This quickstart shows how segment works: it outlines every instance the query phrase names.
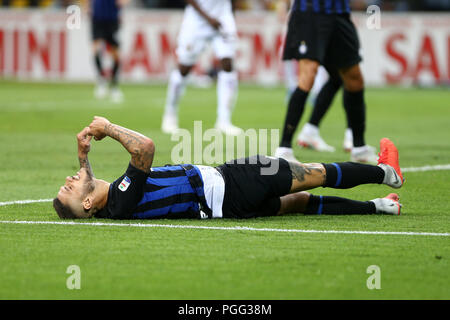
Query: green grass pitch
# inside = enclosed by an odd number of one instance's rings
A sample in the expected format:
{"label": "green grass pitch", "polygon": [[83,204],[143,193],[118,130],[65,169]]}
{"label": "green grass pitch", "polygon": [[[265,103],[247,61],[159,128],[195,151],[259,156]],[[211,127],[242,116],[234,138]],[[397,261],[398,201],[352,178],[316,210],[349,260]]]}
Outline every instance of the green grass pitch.
{"label": "green grass pitch", "polygon": [[[185,229],[0,223],[0,299],[450,299],[450,242],[448,236],[334,234],[198,229]],[[28,199],[46,199],[54,197],[64,178],[78,170],[75,135],[97,115],[105,116],[114,122],[141,132],[155,140],[157,150],[154,165],[170,164],[171,149],[176,143],[159,131],[165,96],[165,86],[123,85],[126,102],[120,106],[92,99],[93,85],[20,83],[4,81],[0,83],[0,202]],[[398,146],[402,168],[450,163],[450,91],[443,89],[389,89],[367,89],[367,143],[378,147],[379,138],[390,137]],[[226,220],[200,221],[180,220],[142,221],[148,223],[227,227],[242,226],[258,228],[421,232],[450,233],[450,171],[405,172],[406,184],[398,192],[404,206],[402,216],[309,216],[297,215],[249,220]],[[234,115],[234,123],[244,128],[280,128],[286,112],[284,89],[241,85]],[[323,162],[348,161],[350,156],[341,150],[345,124],[340,96],[322,123],[322,136],[328,143],[337,147],[336,153],[322,153],[296,148],[294,153],[302,162]],[[203,120],[204,129],[214,126],[216,110],[215,88],[203,89],[189,87],[181,103],[180,126],[192,130],[194,120]],[[119,144],[110,139],[92,143],[90,161],[97,177],[112,181],[125,171],[130,156]],[[49,202],[0,206],[0,221],[59,221]],[[394,191],[385,186],[371,185],[348,190],[316,189],[313,194],[335,195],[364,200],[384,196]],[[66,286],[68,265],[78,265],[81,269],[81,290],[69,290]],[[369,290],[366,285],[369,265],[378,265],[381,271],[381,289]],[[307,108],[301,124],[307,120],[312,108]]]}

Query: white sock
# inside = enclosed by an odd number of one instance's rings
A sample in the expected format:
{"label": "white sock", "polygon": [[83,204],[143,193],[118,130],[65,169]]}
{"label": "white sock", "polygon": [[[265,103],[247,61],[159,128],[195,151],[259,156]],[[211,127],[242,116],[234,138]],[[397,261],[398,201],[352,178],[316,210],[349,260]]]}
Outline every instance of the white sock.
{"label": "white sock", "polygon": [[178,69],[172,71],[170,75],[169,80],[167,91],[167,96],[166,100],[165,113],[168,114],[176,115],[178,110],[178,106],[179,100],[183,93],[185,88],[186,84],[187,77],[183,77]]}
{"label": "white sock", "polygon": [[217,98],[218,102],[217,115],[217,122],[228,124],[231,124],[231,118],[232,112],[234,108],[237,96],[238,82],[237,72],[231,72],[219,71],[218,75],[217,88]]}

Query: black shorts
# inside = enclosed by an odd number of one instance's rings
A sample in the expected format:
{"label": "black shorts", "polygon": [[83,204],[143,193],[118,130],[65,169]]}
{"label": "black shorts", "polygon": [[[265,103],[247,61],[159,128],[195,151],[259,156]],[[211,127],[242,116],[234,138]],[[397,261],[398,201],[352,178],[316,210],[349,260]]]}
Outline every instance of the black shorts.
{"label": "black shorts", "polygon": [[119,46],[117,35],[119,28],[119,20],[104,21],[102,20],[92,20],[92,34],[93,40],[98,40],[100,39],[115,47]]}
{"label": "black shorts", "polygon": [[322,65],[329,68],[335,68],[339,69],[352,66],[360,63],[362,59],[359,53],[360,45],[356,29],[348,14],[333,14],[315,13],[294,11],[291,14],[288,24],[288,30],[285,41],[285,45],[283,53],[283,60],[292,60],[310,59],[317,61]]}
{"label": "black shorts", "polygon": [[255,156],[241,159],[226,163],[216,168],[221,172],[225,182],[225,194],[222,209],[224,218],[249,218],[276,215],[281,207],[280,197],[289,194],[292,182],[292,174],[287,160],[276,158],[271,158],[264,156]]}

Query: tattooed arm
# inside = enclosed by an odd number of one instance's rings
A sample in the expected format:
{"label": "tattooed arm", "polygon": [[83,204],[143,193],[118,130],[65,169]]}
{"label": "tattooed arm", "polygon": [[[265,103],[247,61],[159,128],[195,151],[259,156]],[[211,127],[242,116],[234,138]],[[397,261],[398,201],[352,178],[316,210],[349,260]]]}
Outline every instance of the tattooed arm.
{"label": "tattooed arm", "polygon": [[310,189],[321,186],[325,183],[326,179],[326,173],[325,169],[323,165],[318,163],[301,163],[289,162],[289,166],[291,170],[292,176],[293,181],[292,182],[291,192],[296,192],[305,190]]}
{"label": "tattooed arm", "polygon": [[85,168],[89,176],[94,177],[93,172],[88,159],[88,154],[90,150],[90,142],[92,138],[92,135],[90,135],[90,131],[89,127],[85,127],[81,132],[77,134],[78,150],[78,157],[80,165],[80,169]]}
{"label": "tattooed arm", "polygon": [[131,159],[130,163],[135,167],[149,174],[153,160],[155,148],[153,141],[149,138],[141,134],[123,127],[110,123],[106,118],[100,117],[94,117],[93,122],[89,125],[90,133],[96,140],[100,140],[107,136],[111,137],[121,143],[124,147],[131,155]]}

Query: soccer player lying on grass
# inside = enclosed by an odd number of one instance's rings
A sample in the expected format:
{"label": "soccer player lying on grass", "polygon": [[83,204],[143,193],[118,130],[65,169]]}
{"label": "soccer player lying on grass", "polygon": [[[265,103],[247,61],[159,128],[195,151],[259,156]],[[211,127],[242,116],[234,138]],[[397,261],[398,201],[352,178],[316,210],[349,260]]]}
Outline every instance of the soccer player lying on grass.
{"label": "soccer player lying on grass", "polygon": [[[59,217],[64,219],[87,218],[138,219],[161,218],[247,218],[279,215],[289,213],[320,214],[388,214],[399,215],[401,206],[395,193],[386,197],[364,202],[329,196],[315,196],[303,191],[317,187],[348,188],[370,183],[385,184],[394,188],[400,188],[404,182],[399,166],[397,149],[389,139],[385,138],[380,141],[380,157],[378,166],[348,162],[327,164],[313,163],[292,163],[283,159],[261,156],[246,158],[244,164],[238,159],[216,167],[189,165],[176,165],[151,168],[154,157],[155,147],[152,140],[136,132],[111,123],[107,119],[95,116],[93,122],[77,135],[80,170],[73,176],[69,176],[54,200],[53,205]],[[112,183],[95,178],[88,160],[91,139],[101,140],[108,136],[120,142],[131,155],[131,160],[125,173]],[[262,174],[268,168],[279,168],[272,174]]]}

